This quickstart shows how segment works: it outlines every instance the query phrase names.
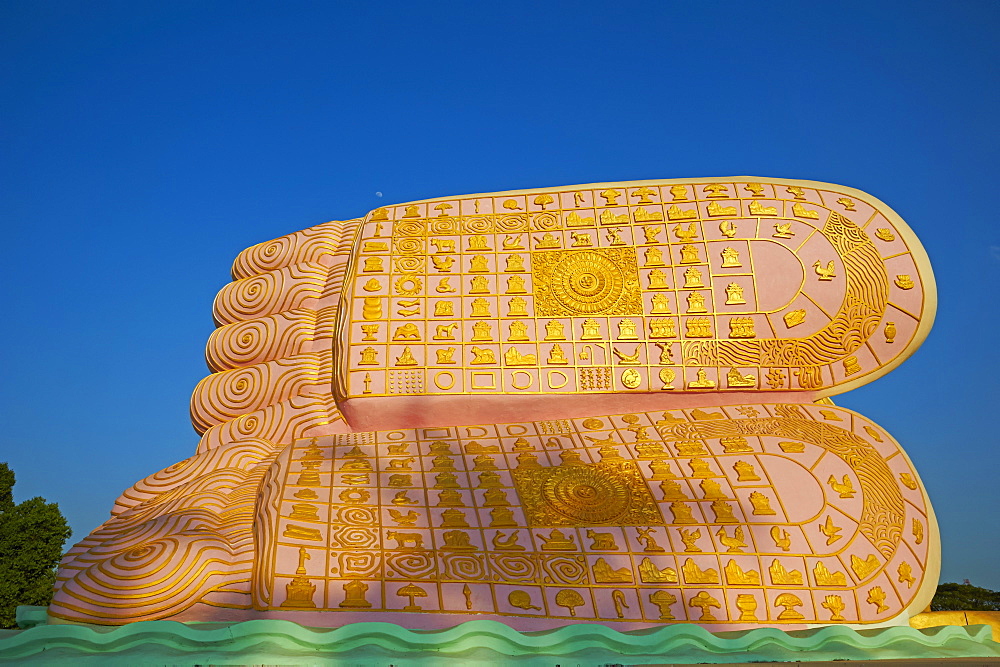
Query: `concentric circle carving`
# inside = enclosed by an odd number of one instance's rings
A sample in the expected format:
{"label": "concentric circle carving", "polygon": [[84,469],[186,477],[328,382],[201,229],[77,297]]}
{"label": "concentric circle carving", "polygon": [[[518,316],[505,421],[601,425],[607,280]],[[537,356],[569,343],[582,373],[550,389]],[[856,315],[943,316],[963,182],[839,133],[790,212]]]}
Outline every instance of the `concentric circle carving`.
{"label": "concentric circle carving", "polygon": [[542,486],[541,495],[544,500],[552,509],[576,523],[587,525],[607,523],[628,512],[630,507],[631,491],[622,480],[597,469],[586,466],[573,466],[565,468],[554,468]]}
{"label": "concentric circle carving", "polygon": [[621,269],[612,261],[603,255],[592,252],[571,253],[552,268],[551,281],[552,294],[564,307],[581,314],[595,314],[602,313],[612,308],[623,296],[625,289],[625,280]]}

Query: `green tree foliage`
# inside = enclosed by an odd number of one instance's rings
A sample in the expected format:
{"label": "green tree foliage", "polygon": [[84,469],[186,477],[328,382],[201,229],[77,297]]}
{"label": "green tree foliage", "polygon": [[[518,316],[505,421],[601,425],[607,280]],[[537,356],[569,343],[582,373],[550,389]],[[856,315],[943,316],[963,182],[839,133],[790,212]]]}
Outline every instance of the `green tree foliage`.
{"label": "green tree foliage", "polygon": [[56,573],[55,568],[61,557],[64,543],[72,533],[56,503],[47,503],[41,496],[16,504],[13,499],[14,473],[5,463],[0,463],[0,628],[15,627],[15,608],[20,605],[46,605],[51,601]]}
{"label": "green tree foliage", "polygon": [[1000,611],[1000,592],[965,584],[949,583],[944,583],[939,585],[931,604],[931,611]]}

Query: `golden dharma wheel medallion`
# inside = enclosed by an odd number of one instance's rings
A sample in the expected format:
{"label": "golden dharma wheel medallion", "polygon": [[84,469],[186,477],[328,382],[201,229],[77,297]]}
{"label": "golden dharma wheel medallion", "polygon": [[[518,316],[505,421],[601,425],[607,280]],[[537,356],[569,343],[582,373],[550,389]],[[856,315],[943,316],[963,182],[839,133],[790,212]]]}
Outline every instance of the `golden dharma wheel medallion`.
{"label": "golden dharma wheel medallion", "polygon": [[569,255],[552,269],[552,288],[553,296],[568,309],[581,314],[593,314],[603,312],[614,305],[621,298],[624,287],[624,280],[621,270],[607,258],[594,252],[584,252]]}
{"label": "golden dharma wheel medallion", "polygon": [[642,315],[635,250],[596,248],[591,250],[551,251],[536,254],[533,259],[534,280],[540,296],[536,306],[541,314],[548,316]]}
{"label": "golden dharma wheel medallion", "polygon": [[620,480],[597,469],[584,466],[573,466],[566,468],[553,468],[548,478],[542,486],[542,497],[552,509],[575,523],[586,524],[603,524],[613,521],[629,511],[631,494],[628,487]]}

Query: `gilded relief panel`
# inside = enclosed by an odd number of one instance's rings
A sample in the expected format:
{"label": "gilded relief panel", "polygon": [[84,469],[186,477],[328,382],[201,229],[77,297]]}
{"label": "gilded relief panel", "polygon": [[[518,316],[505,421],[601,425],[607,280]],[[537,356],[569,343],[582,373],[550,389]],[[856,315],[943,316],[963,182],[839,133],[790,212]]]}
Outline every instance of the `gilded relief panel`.
{"label": "gilded relief panel", "polygon": [[927,331],[923,290],[914,290],[929,269],[923,250],[902,221],[883,205],[799,184],[732,182],[639,183],[463,197],[376,209],[360,224],[336,348],[344,374],[334,382],[345,398],[446,394],[623,392],[802,391],[830,394],[866,381],[907,355]]}
{"label": "gilded relief panel", "polygon": [[303,439],[296,443],[277,497],[278,512],[269,517],[278,538],[278,552],[257,563],[268,575],[272,597],[257,602],[272,609],[347,612],[361,609],[619,622],[696,622],[720,628],[758,622],[803,624],[883,621],[900,612],[918,591],[929,554],[922,528],[928,525],[927,508],[915,477],[896,446],[852,412],[833,407],[763,404],[606,416],[560,421],[406,430]]}

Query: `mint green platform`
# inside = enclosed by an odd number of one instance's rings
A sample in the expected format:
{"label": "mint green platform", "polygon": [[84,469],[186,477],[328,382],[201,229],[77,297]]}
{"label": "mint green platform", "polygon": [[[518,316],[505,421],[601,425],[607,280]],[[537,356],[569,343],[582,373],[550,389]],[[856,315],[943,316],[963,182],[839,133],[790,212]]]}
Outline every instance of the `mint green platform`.
{"label": "mint green platform", "polygon": [[921,630],[905,627],[858,631],[836,626],[787,633],[769,628],[712,634],[695,625],[674,625],[639,631],[619,632],[599,625],[579,624],[546,631],[521,633],[495,621],[470,621],[446,630],[412,631],[389,623],[357,623],[333,629],[308,628],[285,620],[254,620],[240,623],[187,625],[169,621],[139,622],[109,629],[67,625],[41,625],[18,631],[0,631],[0,664],[122,665],[127,664],[294,664],[415,666],[488,664],[492,665],[549,666],[560,662],[576,665],[733,663],[763,661],[809,661],[895,659],[1000,658],[1000,644],[992,641],[990,626],[943,627]]}

